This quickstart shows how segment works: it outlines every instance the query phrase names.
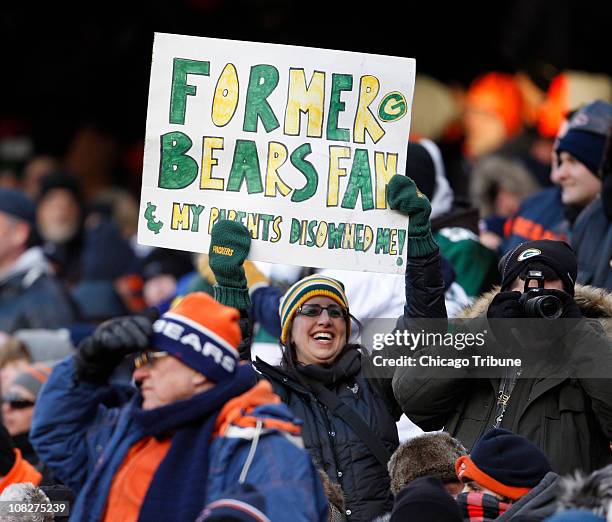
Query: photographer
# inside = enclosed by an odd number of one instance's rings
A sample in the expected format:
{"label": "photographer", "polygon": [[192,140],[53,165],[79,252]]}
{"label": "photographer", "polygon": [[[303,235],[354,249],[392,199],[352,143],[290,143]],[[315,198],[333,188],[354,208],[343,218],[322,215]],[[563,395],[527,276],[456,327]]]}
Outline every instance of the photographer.
{"label": "photographer", "polygon": [[[612,296],[603,290],[574,284],[577,271],[575,254],[567,244],[559,241],[539,240],[523,243],[500,261],[501,289],[482,296],[463,316],[487,322],[489,331],[495,339],[484,347],[482,355],[503,353],[523,356],[527,363],[520,368],[508,368],[501,374],[479,375],[478,380],[470,368],[454,370],[452,374],[441,375],[437,369],[403,368],[395,372],[393,387],[396,398],[406,414],[424,430],[444,429],[470,449],[486,430],[494,427],[507,429],[526,437],[541,448],[558,474],[580,469],[590,472],[611,462],[609,442],[612,438],[612,380],[606,377],[612,374],[612,348],[610,340],[598,325],[584,318],[612,318]],[[435,354],[436,347],[424,349],[422,353]]]}

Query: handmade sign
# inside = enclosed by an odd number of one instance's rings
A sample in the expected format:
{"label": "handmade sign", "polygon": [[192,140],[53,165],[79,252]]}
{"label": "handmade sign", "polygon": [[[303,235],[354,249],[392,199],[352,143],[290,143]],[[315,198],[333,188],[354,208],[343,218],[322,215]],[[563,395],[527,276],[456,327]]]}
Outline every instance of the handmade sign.
{"label": "handmade sign", "polygon": [[148,108],[138,241],[143,244],[207,253],[213,224],[222,219],[240,220],[252,234],[251,259],[280,263],[402,274],[405,269],[407,241],[407,218],[386,208],[386,184],[395,173],[404,173],[415,75],[415,63],[412,59],[308,48],[193,37],[157,33],[154,42]]}

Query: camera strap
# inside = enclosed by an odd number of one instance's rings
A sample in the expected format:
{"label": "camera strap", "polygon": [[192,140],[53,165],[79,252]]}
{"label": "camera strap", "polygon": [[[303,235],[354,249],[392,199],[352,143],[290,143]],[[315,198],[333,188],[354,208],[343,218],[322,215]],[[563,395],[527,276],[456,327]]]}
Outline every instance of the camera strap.
{"label": "camera strap", "polygon": [[493,427],[495,428],[499,428],[503,419],[505,413],[507,409],[508,402],[517,382],[522,370],[513,371],[511,376],[507,375],[508,370],[506,367],[504,377],[501,381],[498,391],[495,413],[495,421]]}

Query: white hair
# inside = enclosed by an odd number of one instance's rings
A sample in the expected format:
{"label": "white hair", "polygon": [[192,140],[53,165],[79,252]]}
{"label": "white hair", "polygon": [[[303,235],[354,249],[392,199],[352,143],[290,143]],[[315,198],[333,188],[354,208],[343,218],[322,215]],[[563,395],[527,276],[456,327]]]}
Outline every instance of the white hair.
{"label": "white hair", "polygon": [[[14,483],[5,488],[0,496],[0,502],[8,501],[17,502],[22,502],[30,504],[50,504],[50,500],[42,489],[38,488],[28,481],[24,483]],[[0,515],[0,522],[53,522],[54,517],[52,512],[24,512],[20,512],[8,513],[4,506]]]}

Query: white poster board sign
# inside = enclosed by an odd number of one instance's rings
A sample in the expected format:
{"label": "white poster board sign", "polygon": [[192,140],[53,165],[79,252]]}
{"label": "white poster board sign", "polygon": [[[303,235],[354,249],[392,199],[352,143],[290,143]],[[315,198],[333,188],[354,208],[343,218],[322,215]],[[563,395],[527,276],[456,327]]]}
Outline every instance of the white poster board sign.
{"label": "white poster board sign", "polygon": [[147,118],[138,241],[142,244],[207,253],[212,226],[220,219],[240,220],[250,231],[253,239],[249,258],[269,262],[401,274],[405,269],[407,242],[407,217],[387,209],[386,184],[393,174],[404,173],[415,75],[414,59],[288,46],[223,40],[156,33],[154,42]]}

